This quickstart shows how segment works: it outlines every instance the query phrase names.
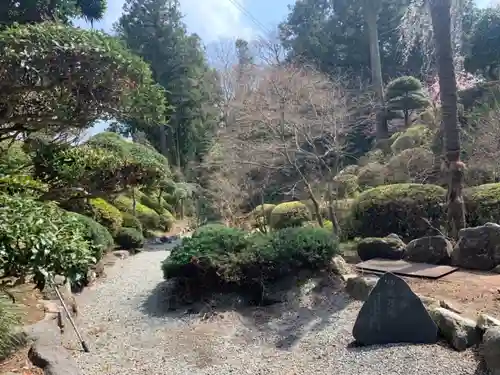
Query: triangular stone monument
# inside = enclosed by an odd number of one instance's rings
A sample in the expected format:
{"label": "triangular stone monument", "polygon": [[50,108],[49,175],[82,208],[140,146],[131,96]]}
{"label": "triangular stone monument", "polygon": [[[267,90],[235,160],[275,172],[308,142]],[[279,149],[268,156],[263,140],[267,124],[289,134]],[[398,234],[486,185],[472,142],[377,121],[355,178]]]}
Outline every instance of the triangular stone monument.
{"label": "triangular stone monument", "polygon": [[438,328],[428,313],[418,296],[413,292],[405,281],[391,273],[386,273],[379,280],[360,310],[353,329],[353,337],[358,345],[376,345],[396,343],[436,343],[438,338]]}

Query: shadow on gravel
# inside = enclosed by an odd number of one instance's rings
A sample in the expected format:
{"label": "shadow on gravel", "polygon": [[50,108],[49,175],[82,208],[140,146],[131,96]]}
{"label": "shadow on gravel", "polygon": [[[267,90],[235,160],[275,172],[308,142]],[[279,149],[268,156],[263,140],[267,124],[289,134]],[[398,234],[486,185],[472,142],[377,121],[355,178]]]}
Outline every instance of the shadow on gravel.
{"label": "shadow on gravel", "polygon": [[340,280],[329,277],[310,283],[310,288],[298,287],[291,290],[282,291],[281,296],[282,302],[275,303],[264,306],[251,306],[240,297],[234,294],[217,295],[208,300],[194,304],[179,306],[173,310],[172,293],[173,288],[171,283],[165,281],[157,285],[150,295],[145,299],[142,305],[142,313],[155,317],[169,317],[173,319],[198,319],[202,321],[209,321],[227,314],[237,314],[233,327],[253,337],[258,335],[260,340],[272,343],[277,348],[288,351],[306,335],[310,335],[323,330],[332,323],[335,314],[347,307],[351,301],[342,291]]}

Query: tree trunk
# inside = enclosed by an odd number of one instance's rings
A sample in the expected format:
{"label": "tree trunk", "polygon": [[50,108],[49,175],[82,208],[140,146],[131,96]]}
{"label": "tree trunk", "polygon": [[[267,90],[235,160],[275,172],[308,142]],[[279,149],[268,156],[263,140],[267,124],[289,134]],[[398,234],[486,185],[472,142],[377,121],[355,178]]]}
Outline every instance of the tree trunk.
{"label": "tree trunk", "polygon": [[377,112],[376,131],[376,136],[380,147],[388,140],[388,133],[387,118],[385,108],[384,92],[381,65],[381,61],[378,32],[377,22],[381,4],[380,0],[365,0],[364,7],[364,15],[367,26],[369,36],[370,56],[370,62],[372,82],[377,97],[378,103],[380,107]]}
{"label": "tree trunk", "polygon": [[442,109],[442,119],[444,135],[444,147],[446,168],[448,173],[447,214],[448,234],[454,238],[458,238],[458,231],[465,227],[465,210],[462,192],[465,166],[460,160],[460,141],[457,108],[457,87],[453,59],[453,52],[451,40],[451,0],[429,0],[436,51],[440,89],[440,97]]}
{"label": "tree trunk", "polygon": [[135,217],[136,215],[136,201],[135,188],[132,188],[132,213]]}

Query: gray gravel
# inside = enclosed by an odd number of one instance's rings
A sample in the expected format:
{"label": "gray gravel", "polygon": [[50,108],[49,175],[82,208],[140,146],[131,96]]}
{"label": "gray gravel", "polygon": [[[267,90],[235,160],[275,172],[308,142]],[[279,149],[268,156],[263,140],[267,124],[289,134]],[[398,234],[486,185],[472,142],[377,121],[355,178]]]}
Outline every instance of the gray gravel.
{"label": "gray gravel", "polygon": [[[472,352],[457,353],[439,345],[425,346],[404,345],[366,348],[349,348],[352,327],[360,304],[350,301],[341,293],[331,293],[315,297],[307,303],[262,309],[254,308],[239,312],[229,311],[219,313],[205,320],[195,315],[172,316],[162,310],[162,304],[164,285],[159,263],[168,255],[165,251],[150,251],[119,261],[107,271],[108,277],[87,290],[79,297],[80,313],[78,323],[91,347],[91,353],[86,354],[75,350],[74,354],[85,375],[131,374],[176,375],[275,374],[279,375],[320,374],[366,375],[411,374],[481,375]],[[77,340],[73,339],[73,347],[77,347]]]}

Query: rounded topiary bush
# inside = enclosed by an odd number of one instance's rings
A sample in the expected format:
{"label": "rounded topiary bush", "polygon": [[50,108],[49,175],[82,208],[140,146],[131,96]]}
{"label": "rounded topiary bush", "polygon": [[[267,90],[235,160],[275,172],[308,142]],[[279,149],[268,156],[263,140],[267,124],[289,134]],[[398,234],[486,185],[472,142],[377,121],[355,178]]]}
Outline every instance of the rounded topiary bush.
{"label": "rounded topiary bush", "polygon": [[434,163],[434,156],[432,152],[422,147],[415,148],[409,148],[394,156],[390,159],[386,166],[387,170],[387,181],[391,183],[406,183],[410,182],[421,183],[431,174]]}
{"label": "rounded topiary bush", "polygon": [[251,212],[251,216],[255,218],[266,217],[269,221],[271,213],[276,206],[277,205],[271,204],[262,204],[258,206]]}
{"label": "rounded topiary bush", "polygon": [[484,168],[480,166],[472,165],[468,164],[465,173],[465,186],[472,187],[486,184],[495,183],[495,175],[494,171],[488,168]]}
{"label": "rounded topiary bush", "polygon": [[127,212],[122,212],[123,224],[122,222],[122,227],[133,228],[137,230],[142,233],[143,229],[142,225],[138,218]]}
{"label": "rounded topiary bush", "polygon": [[465,189],[464,192],[466,207],[467,222],[468,226],[477,226],[482,225],[488,222],[500,223],[500,183],[491,183]]}
{"label": "rounded topiary bush", "polygon": [[349,175],[357,175],[357,172],[358,174],[360,168],[358,165],[354,164],[353,165],[349,165],[345,167],[340,171],[337,174],[337,176],[342,175],[348,174]]}
{"label": "rounded topiary bush", "polygon": [[353,234],[364,237],[384,237],[394,232],[408,240],[436,233],[435,228],[440,229],[443,223],[444,217],[445,189],[435,185],[413,184],[396,184],[373,188],[364,192],[353,201],[352,213]]}
{"label": "rounded topiary bush", "polygon": [[175,223],[175,218],[169,211],[165,210],[164,211],[160,216],[160,225],[162,229],[166,232],[170,231],[173,227]]}
{"label": "rounded topiary bush", "polygon": [[103,254],[113,248],[114,244],[114,241],[112,236],[106,227],[105,227],[91,218],[77,213],[69,213],[75,216],[85,227],[87,230],[85,238],[96,247],[93,250],[93,255],[98,262],[101,259]]}
{"label": "rounded topiary bush", "polygon": [[424,125],[415,125],[410,127],[403,132],[399,134],[397,138],[392,142],[391,149],[394,154],[398,154],[403,151],[407,149],[418,147],[426,145],[430,145],[432,138],[432,133],[428,127]]}
{"label": "rounded topiary bush", "polygon": [[199,227],[193,232],[192,237],[202,236],[206,233],[211,232],[215,232],[222,231],[228,228],[225,224],[219,223],[209,223]]}
{"label": "rounded topiary bush", "polygon": [[116,234],[122,225],[122,215],[119,209],[114,206],[103,199],[99,198],[95,198],[89,200],[92,210],[92,216],[96,221],[104,226],[109,230],[112,235]]}
{"label": "rounded topiary bush", "polygon": [[300,226],[305,222],[311,220],[311,214],[307,206],[301,202],[293,201],[295,202],[290,202],[282,203],[278,205],[272,210],[270,218],[270,227],[273,229],[280,229],[290,227],[296,227]]}
{"label": "rounded topiary bush", "polygon": [[386,180],[386,175],[387,171],[384,165],[377,163],[370,163],[360,169],[358,173],[358,181],[357,179],[358,184],[362,189],[366,189],[366,188],[379,186],[384,184]]}
{"label": "rounded topiary bush", "polygon": [[144,245],[144,237],[141,232],[134,228],[130,228],[122,227],[119,231],[115,237],[115,242],[121,249],[126,250],[133,250],[142,248]]}
{"label": "rounded topiary bush", "polygon": [[[150,208],[144,205],[139,202],[136,202],[135,209],[135,215],[141,223],[144,230],[163,230],[161,223],[161,219],[157,212]],[[114,202],[115,206],[124,212],[132,214],[133,212],[133,202],[131,198],[122,195],[117,198]]]}
{"label": "rounded topiary bush", "polygon": [[338,198],[342,199],[354,196],[359,189],[358,180],[358,176],[351,174],[341,174],[343,175],[338,175],[333,178],[333,189],[337,197]]}

